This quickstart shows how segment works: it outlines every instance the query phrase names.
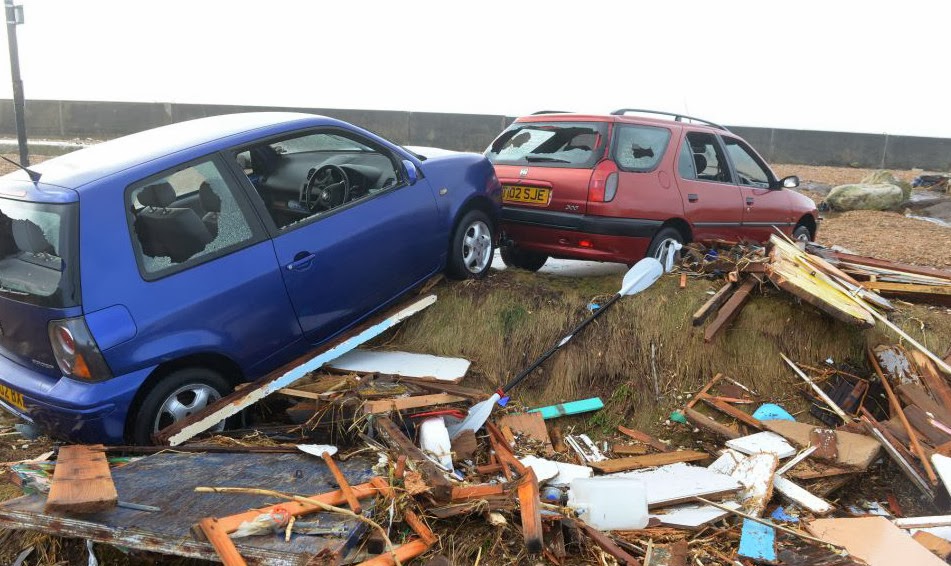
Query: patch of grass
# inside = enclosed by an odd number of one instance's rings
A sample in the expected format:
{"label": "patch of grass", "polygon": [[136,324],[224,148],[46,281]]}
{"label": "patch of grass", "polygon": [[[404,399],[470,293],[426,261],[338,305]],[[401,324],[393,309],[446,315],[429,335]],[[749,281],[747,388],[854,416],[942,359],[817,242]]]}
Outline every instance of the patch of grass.
{"label": "patch of grass", "polygon": [[[603,416],[585,417],[590,426],[613,428],[616,423],[648,430],[655,429],[716,373],[722,372],[756,390],[764,399],[782,403],[792,412],[805,407],[798,394],[803,384],[779,358],[779,353],[812,366],[828,358],[866,369],[865,344],[898,339],[878,330],[865,331],[843,324],[767,285],[751,298],[732,324],[708,344],[703,342],[703,327],[692,327],[691,315],[708,299],[707,290],[716,290],[720,283],[692,279],[686,289],[679,289],[676,276],[664,276],[648,290],[636,296],[623,298],[511,392],[525,407],[541,406],[600,395],[607,405]],[[601,300],[617,291],[620,276],[574,279],[507,270],[492,273],[487,280],[460,284],[443,284],[435,290],[440,297],[436,304],[405,323],[387,347],[466,358],[474,363],[464,385],[491,391],[516,375],[588,314],[586,306],[594,299]],[[951,319],[946,310],[912,305],[894,316],[896,323],[936,352],[943,353],[951,336]],[[653,358],[661,398],[655,396],[651,344],[655,347]]]}

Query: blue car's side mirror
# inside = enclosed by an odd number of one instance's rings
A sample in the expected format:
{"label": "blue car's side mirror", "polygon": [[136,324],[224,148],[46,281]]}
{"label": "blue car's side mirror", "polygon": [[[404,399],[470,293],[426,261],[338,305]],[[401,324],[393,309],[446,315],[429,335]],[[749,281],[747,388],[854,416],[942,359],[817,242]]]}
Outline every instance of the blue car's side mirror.
{"label": "blue car's side mirror", "polygon": [[414,185],[418,181],[419,175],[416,165],[412,161],[408,160],[402,160],[402,163],[406,179],[408,185]]}

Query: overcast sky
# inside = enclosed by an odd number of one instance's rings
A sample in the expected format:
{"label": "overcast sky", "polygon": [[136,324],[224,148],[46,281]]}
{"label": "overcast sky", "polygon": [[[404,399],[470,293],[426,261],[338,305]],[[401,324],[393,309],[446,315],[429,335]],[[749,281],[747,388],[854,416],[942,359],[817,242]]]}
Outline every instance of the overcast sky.
{"label": "overcast sky", "polygon": [[[951,3],[943,1],[858,2],[829,0],[760,1],[555,2],[481,0],[392,2],[259,0],[99,0],[23,0],[26,23],[17,29],[26,99],[104,100],[275,105],[520,115],[543,109],[607,112],[623,106],[682,112],[724,124],[951,137],[947,55],[951,49]],[[4,40],[0,97],[12,98]]]}

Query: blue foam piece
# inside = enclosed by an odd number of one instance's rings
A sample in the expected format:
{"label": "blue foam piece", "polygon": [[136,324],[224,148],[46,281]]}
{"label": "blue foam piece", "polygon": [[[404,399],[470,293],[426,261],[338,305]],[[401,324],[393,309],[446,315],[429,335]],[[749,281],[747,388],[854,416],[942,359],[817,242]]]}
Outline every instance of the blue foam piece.
{"label": "blue foam piece", "polygon": [[777,405],[771,403],[767,403],[760,406],[752,415],[756,420],[782,420],[795,421],[795,418],[783,408]]}
{"label": "blue foam piece", "polygon": [[785,522],[792,523],[799,523],[799,518],[788,514],[785,512],[784,508],[780,506],[775,509],[771,516],[772,519]]}
{"label": "blue foam piece", "polygon": [[775,548],[775,529],[757,522],[744,519],[739,547],[738,554],[745,557],[753,559],[774,562],[778,559]]}

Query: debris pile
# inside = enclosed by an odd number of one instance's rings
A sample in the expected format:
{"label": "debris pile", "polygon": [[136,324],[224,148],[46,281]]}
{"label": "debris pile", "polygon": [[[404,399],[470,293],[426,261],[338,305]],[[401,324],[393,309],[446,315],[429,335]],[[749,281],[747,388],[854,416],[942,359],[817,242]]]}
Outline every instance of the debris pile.
{"label": "debris pile", "polygon": [[[868,284],[893,278],[905,284],[942,287],[949,276],[811,247],[808,253],[791,242],[775,236],[768,247],[731,246],[717,250],[685,249],[680,280],[717,272],[727,283],[692,317],[698,327],[713,316],[704,334],[711,343],[755,291],[770,284],[844,322],[861,327],[885,325],[911,346],[885,344],[868,349],[868,370],[782,356],[790,371],[771,378],[792,383],[810,409],[792,415],[788,400],[764,398],[739,377],[718,374],[678,404],[662,434],[626,426],[581,430],[572,415],[601,411],[605,405],[596,397],[525,410],[508,399],[508,391],[611,303],[604,304],[505,387],[491,394],[460,384],[470,368],[468,360],[358,348],[436,299],[422,298],[358,327],[314,354],[283,367],[156,435],[161,447],[60,446],[51,478],[49,462],[24,462],[14,466],[28,495],[0,504],[0,527],[40,530],[128,548],[219,561],[227,565],[329,563],[374,564],[518,563],[663,565],[714,564],[943,564],[951,552],[951,497],[951,390],[949,365],[892,324],[883,313],[895,307]],[[271,396],[281,399],[283,423],[206,436],[219,421]],[[863,503],[845,490],[892,464],[922,496],[911,506],[901,505],[893,493],[862,491]],[[627,279],[614,301],[640,287]],[[934,513],[905,516],[912,507]]]}

